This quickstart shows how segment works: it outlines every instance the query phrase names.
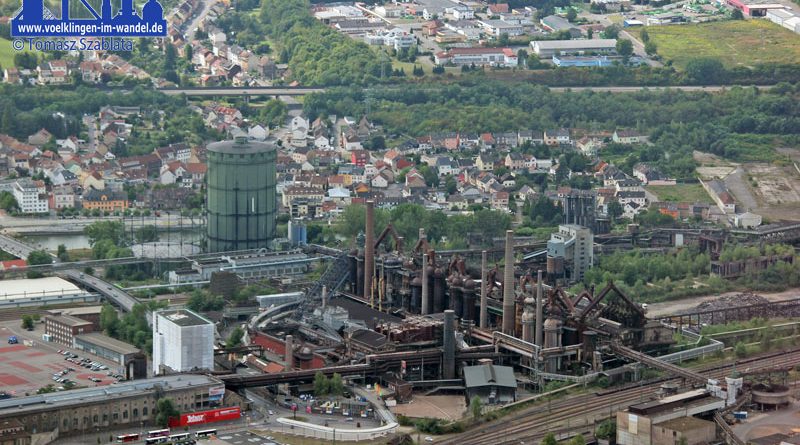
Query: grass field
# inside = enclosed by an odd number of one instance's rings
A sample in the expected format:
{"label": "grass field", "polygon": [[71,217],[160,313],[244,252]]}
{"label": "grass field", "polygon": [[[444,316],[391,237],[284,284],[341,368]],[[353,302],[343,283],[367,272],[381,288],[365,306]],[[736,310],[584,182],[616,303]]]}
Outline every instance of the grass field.
{"label": "grass field", "polygon": [[658,26],[650,26],[630,31],[640,35],[642,29],[646,29],[652,41],[656,43],[659,54],[679,67],[685,67],[690,59],[700,57],[717,57],[726,67],[745,66],[767,63],[800,63],[800,35],[766,20],[756,19],[753,20],[737,20],[686,25]]}
{"label": "grass field", "polygon": [[3,69],[15,66],[14,60],[14,56],[17,52],[12,47],[12,43],[8,40],[0,37],[0,65]]}
{"label": "grass field", "polygon": [[658,196],[661,201],[672,202],[711,203],[713,202],[707,193],[699,183],[694,184],[680,184],[664,186],[647,186],[646,189],[652,193]]}

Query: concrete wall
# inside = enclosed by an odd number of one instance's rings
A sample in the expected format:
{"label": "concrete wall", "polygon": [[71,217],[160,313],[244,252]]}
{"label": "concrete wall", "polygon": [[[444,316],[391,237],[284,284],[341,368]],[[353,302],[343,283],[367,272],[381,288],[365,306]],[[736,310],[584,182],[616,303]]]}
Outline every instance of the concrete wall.
{"label": "concrete wall", "polygon": [[707,422],[703,427],[693,428],[689,430],[681,431],[676,431],[668,428],[660,427],[658,424],[652,427],[652,445],[676,445],[682,436],[687,439],[687,445],[694,445],[704,443],[711,443],[715,442],[716,434],[716,428],[715,424],[711,422]]}
{"label": "concrete wall", "polygon": [[619,411],[617,414],[617,443],[620,445],[651,445],[651,419],[633,414],[626,411]]}

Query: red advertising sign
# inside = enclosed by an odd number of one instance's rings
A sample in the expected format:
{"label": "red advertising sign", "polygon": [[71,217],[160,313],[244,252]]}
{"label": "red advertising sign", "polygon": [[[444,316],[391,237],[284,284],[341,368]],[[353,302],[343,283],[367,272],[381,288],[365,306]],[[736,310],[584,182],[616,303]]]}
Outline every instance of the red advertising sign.
{"label": "red advertising sign", "polygon": [[169,426],[173,428],[175,427],[188,426],[230,420],[235,420],[241,418],[241,411],[239,407],[230,407],[228,408],[223,408],[184,414],[179,417],[170,418],[169,422]]}

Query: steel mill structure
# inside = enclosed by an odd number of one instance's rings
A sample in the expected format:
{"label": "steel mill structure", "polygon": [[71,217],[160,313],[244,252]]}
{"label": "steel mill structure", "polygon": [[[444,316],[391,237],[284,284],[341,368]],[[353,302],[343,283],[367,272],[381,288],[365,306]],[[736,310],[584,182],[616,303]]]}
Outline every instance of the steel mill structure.
{"label": "steel mill structure", "polygon": [[208,153],[207,236],[208,240],[207,251],[214,252],[266,248],[271,240],[275,237],[277,208],[276,189],[276,147],[269,143],[250,141],[246,137],[233,140],[208,144]]}

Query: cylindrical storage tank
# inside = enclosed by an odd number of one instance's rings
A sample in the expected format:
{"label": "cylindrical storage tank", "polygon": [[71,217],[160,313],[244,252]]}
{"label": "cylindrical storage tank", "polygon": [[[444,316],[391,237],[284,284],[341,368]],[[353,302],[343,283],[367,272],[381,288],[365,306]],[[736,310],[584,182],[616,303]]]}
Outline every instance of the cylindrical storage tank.
{"label": "cylindrical storage tank", "polygon": [[421,277],[418,275],[412,280],[411,285],[411,291],[410,306],[408,309],[413,313],[419,313],[421,308],[421,296],[422,290],[421,288],[422,284]]}
{"label": "cylindrical storage tank", "polygon": [[547,274],[550,276],[554,276],[561,277],[564,273],[564,257],[553,257],[547,256]]}
{"label": "cylindrical storage tank", "polygon": [[463,305],[462,319],[469,320],[475,323],[476,319],[475,301],[476,299],[476,285],[475,281],[469,278],[464,281]]}
{"label": "cylindrical storage tank", "polygon": [[436,268],[434,272],[434,281],[433,308],[433,312],[437,313],[444,311],[445,307],[445,289],[446,281],[444,277],[444,274],[441,268]]}
{"label": "cylindrical storage tank", "polygon": [[230,141],[225,141],[209,144],[207,156],[208,168],[207,219],[208,252],[215,252],[250,249],[266,248],[276,233],[276,148],[272,144],[250,141],[245,137]]}

